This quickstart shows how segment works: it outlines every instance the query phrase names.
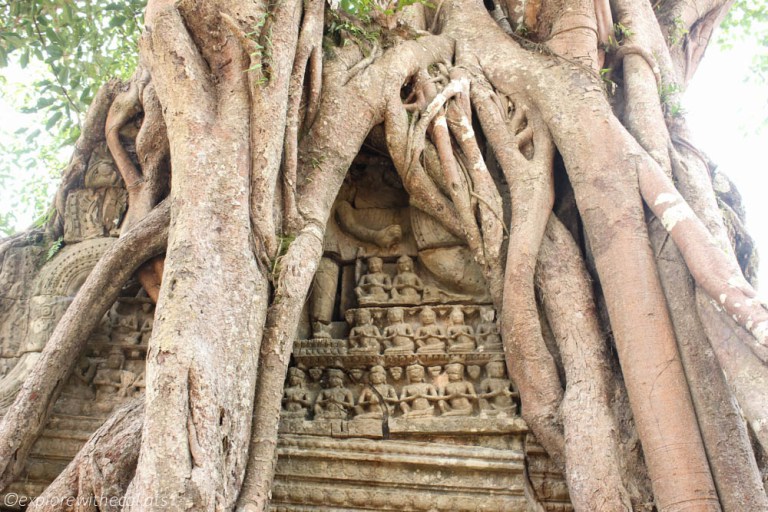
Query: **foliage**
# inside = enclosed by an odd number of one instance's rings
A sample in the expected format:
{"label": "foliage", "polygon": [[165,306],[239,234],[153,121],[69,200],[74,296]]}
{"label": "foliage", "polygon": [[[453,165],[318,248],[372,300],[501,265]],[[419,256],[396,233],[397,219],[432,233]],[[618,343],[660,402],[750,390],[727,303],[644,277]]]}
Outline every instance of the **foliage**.
{"label": "foliage", "polygon": [[[19,112],[27,114],[24,127],[11,134],[3,133],[0,149],[3,153],[0,163],[0,190],[21,189],[22,195],[13,199],[13,208],[34,208],[39,214],[46,206],[55,187],[49,177],[61,169],[66,157],[60,149],[72,145],[79,135],[81,119],[101,83],[113,76],[127,78],[133,71],[138,53],[137,46],[145,0],[9,0],[0,4],[0,65],[2,69],[3,99]],[[0,212],[0,231],[9,233],[18,219],[13,210]],[[13,81],[24,84],[14,89],[9,86]],[[4,198],[7,206],[10,199]]]}
{"label": "foliage", "polygon": [[46,253],[46,261],[50,260],[60,251],[64,244],[63,236],[53,241],[49,247]]}
{"label": "foliage", "polygon": [[750,40],[755,42],[758,50],[752,59],[752,74],[749,78],[765,83],[768,79],[768,4],[763,0],[736,0],[727,15],[720,27],[720,35],[717,43],[726,48],[730,48],[735,41],[741,41]]}
{"label": "foliage", "polygon": [[665,114],[673,118],[682,116],[686,113],[679,101],[679,96],[682,91],[678,83],[662,83],[659,90],[660,101],[664,110]]}

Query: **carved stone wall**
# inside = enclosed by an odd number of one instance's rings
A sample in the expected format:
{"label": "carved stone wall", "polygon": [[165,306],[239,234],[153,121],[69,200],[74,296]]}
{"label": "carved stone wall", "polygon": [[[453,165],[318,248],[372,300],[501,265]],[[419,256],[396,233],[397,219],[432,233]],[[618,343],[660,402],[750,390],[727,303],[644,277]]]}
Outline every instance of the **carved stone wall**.
{"label": "carved stone wall", "polygon": [[[284,393],[272,511],[527,511],[526,494],[537,495],[547,511],[571,511],[565,483],[520,417],[517,392],[507,376],[496,317],[481,272],[462,244],[425,214],[411,207],[393,169],[380,162],[351,170],[335,205],[322,259],[295,346]],[[33,246],[10,251],[0,270],[0,357],[0,413],[12,400],[74,295],[111,241],[125,208],[125,194],[108,153],[94,155],[82,188],[68,195],[64,248],[33,278],[43,249]],[[144,359],[152,329],[154,306],[136,283],[129,283],[90,339],[20,477],[5,492],[35,497],[58,475],[115,406],[144,391]]]}

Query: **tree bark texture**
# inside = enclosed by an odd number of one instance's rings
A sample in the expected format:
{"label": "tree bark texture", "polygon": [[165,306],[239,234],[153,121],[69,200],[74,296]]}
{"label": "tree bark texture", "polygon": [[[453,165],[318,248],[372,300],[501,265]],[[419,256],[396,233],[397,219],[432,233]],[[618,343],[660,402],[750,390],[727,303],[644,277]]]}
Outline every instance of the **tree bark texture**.
{"label": "tree bark texture", "polygon": [[[709,168],[686,140],[685,122],[669,114],[659,92],[663,84],[685,85],[700,58],[699,48],[728,5],[717,0],[665,5],[658,17],[650,5],[637,0],[557,0],[525,3],[445,0],[436,5],[418,3],[365,17],[333,8],[317,0],[272,2],[252,0],[149,0],[138,70],[127,83],[110,82],[98,93],[54,204],[57,214],[47,230],[60,233],[67,195],[82,177],[95,144],[105,142],[127,189],[128,207],[119,238],[96,267],[61,320],[0,426],[0,488],[17,477],[89,335],[133,273],[157,306],[146,362],[146,392],[138,402],[115,412],[46,492],[46,496],[124,496],[124,510],[267,510],[274,474],[283,384],[305,302],[323,254],[325,231],[348,169],[364,146],[385,154],[397,170],[412,207],[428,215],[463,242],[482,271],[500,321],[508,371],[520,392],[523,419],[565,477],[575,510],[639,510],[647,475],[658,511],[768,509],[747,425],[763,451],[768,449],[767,403],[768,310],[742,272],[717,203]],[[693,52],[683,55],[667,35],[682,20],[698,33]],[[611,66],[614,71],[621,94],[606,92],[599,70]],[[120,130],[141,118],[134,149],[127,148]],[[613,15],[628,30],[613,35]],[[617,414],[615,403],[627,400],[631,410]],[[625,440],[639,437],[642,457]],[[0,257],[17,241],[0,244]]]}

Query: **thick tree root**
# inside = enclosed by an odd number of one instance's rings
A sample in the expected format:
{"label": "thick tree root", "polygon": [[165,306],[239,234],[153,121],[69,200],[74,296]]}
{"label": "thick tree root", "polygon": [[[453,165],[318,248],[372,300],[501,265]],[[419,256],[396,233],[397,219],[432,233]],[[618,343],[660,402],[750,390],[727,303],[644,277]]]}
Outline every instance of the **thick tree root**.
{"label": "thick tree root", "polygon": [[566,475],[572,503],[576,511],[632,511],[628,492],[622,479],[621,452],[616,421],[612,414],[610,401],[612,376],[607,351],[607,345],[601,333],[589,278],[578,248],[569,233],[552,213],[540,249],[536,277],[550,325],[557,340],[566,375],[566,388],[561,407],[565,441],[565,457]]}
{"label": "thick tree root", "polygon": [[141,431],[144,419],[144,396],[116,410],[90,438],[67,467],[28,508],[28,512],[65,512],[73,510],[80,512],[119,512],[125,504],[124,496],[135,470],[138,459],[141,439]]}
{"label": "thick tree root", "polygon": [[281,270],[275,300],[267,315],[260,355],[260,373],[257,382],[254,414],[247,471],[236,509],[241,512],[265,511],[269,502],[271,487],[275,470],[277,437],[283,393],[283,385],[292,350],[295,333],[306,297],[322,254],[322,234],[316,226],[311,225],[308,229],[303,230],[289,248],[288,253],[280,262]]}
{"label": "thick tree root", "polygon": [[[313,120],[316,113],[322,85],[322,47],[324,4],[323,0],[306,0],[304,6],[304,14],[289,86],[283,162],[283,217],[289,233],[296,229],[299,216],[296,204],[296,190],[297,182],[299,133],[306,130]],[[305,96],[308,100],[304,111],[305,115],[302,124],[300,103]],[[309,73],[309,93],[304,95],[306,73]]]}
{"label": "thick tree root", "polygon": [[[648,227],[676,335],[681,356],[714,480],[722,506],[727,511],[768,509],[768,504],[741,414],[713,354],[697,313],[693,282],[683,259],[673,244],[667,244],[668,234],[655,218]],[[671,145],[658,92],[661,83],[655,60],[645,48],[665,48],[659,31],[649,23],[642,23],[652,12],[650,5],[621,2],[619,13],[623,22],[632,27],[631,46],[621,48],[633,48],[635,53],[624,56],[624,83],[628,104],[623,116],[628,129],[655,160],[669,177],[672,173],[672,161],[669,150]],[[655,50],[662,62],[665,58]]]}
{"label": "thick tree root", "polygon": [[165,118],[173,167],[171,194],[173,209],[163,280],[146,363],[146,411],[138,469],[126,495],[126,510],[160,511],[192,508],[213,511],[231,510],[235,504],[245,470],[254,393],[262,328],[268,301],[268,282],[253,253],[250,219],[251,142],[248,79],[244,72],[247,57],[238,43],[239,32],[233,26],[249,27],[248,10],[221,2],[183,0],[179,2],[150,1],[147,8],[146,60]]}

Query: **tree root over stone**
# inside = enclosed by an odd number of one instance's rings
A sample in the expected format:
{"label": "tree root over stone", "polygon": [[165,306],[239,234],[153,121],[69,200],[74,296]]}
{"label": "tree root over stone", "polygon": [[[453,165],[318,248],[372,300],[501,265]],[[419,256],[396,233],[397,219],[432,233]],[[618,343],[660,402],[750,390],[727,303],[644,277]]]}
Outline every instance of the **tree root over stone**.
{"label": "tree root over stone", "polygon": [[[662,145],[616,118],[593,74],[611,14],[605,2],[575,2],[579,14],[551,20],[557,29],[547,52],[527,51],[500,29],[482,6],[467,0],[446,0],[424,17],[409,15],[414,24],[392,32],[392,40],[367,53],[359,44],[340,45],[324,57],[322,49],[323,3],[314,0],[243,4],[234,0],[150,0],[147,10],[147,32],[142,42],[142,68],[122,92],[114,83],[99,95],[56,205],[61,206],[95,139],[105,137],[129,191],[129,210],[122,237],[96,268],[52,336],[36,369],[0,425],[1,485],[6,486],[17,475],[88,335],[135,269],[162,249],[169,228],[166,259],[153,261],[138,274],[158,307],[148,358],[144,421],[135,404],[114,413],[46,494],[95,498],[110,493],[126,496],[126,510],[197,509],[259,511],[267,509],[274,470],[282,387],[300,314],[322,254],[326,224],[347,170],[373,128],[383,125],[387,149],[414,207],[424,211],[465,242],[483,271],[498,312],[508,368],[521,393],[523,417],[556,464],[564,469],[575,510],[629,510],[644,492],[625,467],[621,436],[634,432],[612,414],[609,396],[624,381],[658,509],[668,511],[692,504],[703,510],[719,510],[729,484],[698,429],[703,408],[694,405],[677,348],[682,325],[666,309],[680,298],[658,276],[659,263],[651,251],[643,199],[671,235],[698,286],[745,329],[735,338],[699,292],[699,315],[758,440],[765,448],[761,376],[750,381],[738,372],[746,350],[754,366],[764,367],[768,313],[727,252],[687,205],[668,175]],[[556,200],[554,168],[558,152],[578,207],[568,225],[584,224],[622,369],[612,364],[582,251],[552,211]],[[140,114],[144,116],[137,141],[138,168],[122,146],[119,129]],[[114,453],[120,438],[136,446],[139,427],[143,433],[139,461]],[[542,326],[551,328],[556,348],[546,346]],[[671,56],[661,56],[661,76],[670,73]],[[552,349],[561,358],[566,382],[561,382]],[[504,183],[490,174],[491,160],[500,167]],[[508,188],[511,208],[507,219],[501,205]],[[278,42],[270,55],[262,51],[268,37]],[[99,456],[115,461],[111,471],[99,466]],[[656,87],[656,77],[645,72],[647,86]],[[592,459],[599,459],[599,478],[593,476]],[[638,63],[625,56],[625,73]],[[168,183],[170,199],[157,205]],[[238,383],[220,376],[234,370]],[[660,236],[651,223],[651,239]]]}

